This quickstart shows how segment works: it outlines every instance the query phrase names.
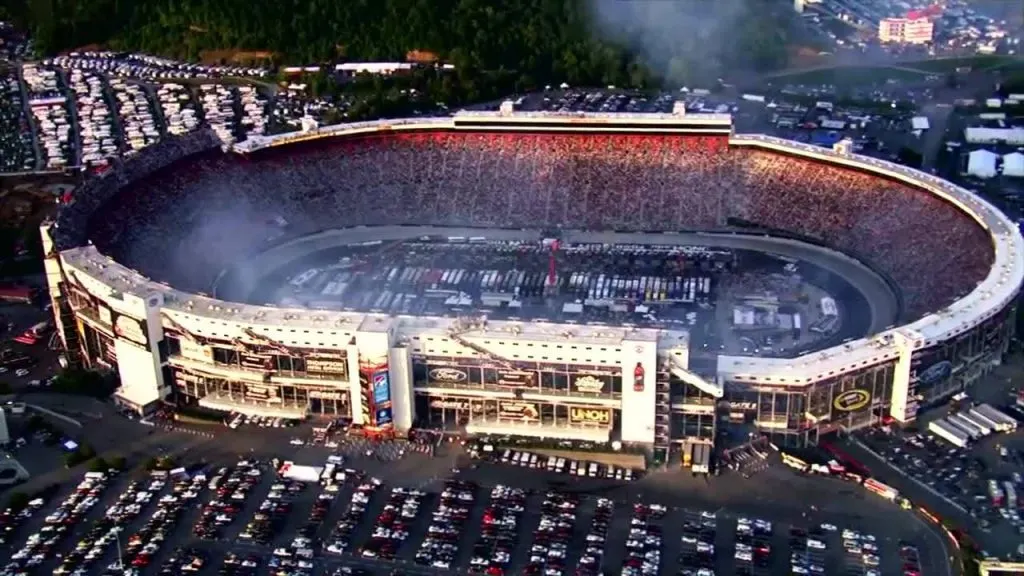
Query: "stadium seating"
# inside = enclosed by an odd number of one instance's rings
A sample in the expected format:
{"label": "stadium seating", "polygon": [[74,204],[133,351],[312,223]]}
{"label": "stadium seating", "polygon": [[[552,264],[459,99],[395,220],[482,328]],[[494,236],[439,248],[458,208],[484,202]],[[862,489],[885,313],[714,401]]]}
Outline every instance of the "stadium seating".
{"label": "stadium seating", "polygon": [[[993,256],[987,233],[960,211],[927,193],[860,172],[757,149],[729,147],[724,137],[671,137],[644,135],[522,135],[439,132],[321,142],[258,152],[248,157],[203,150],[215,146],[208,134],[173,139],[145,151],[119,168],[116,179],[90,183],[76,198],[75,212],[92,215],[88,233],[98,248],[148,276],[192,291],[206,291],[222,268],[281,239],[335,227],[410,223],[452,225],[648,230],[702,230],[727,228],[728,218],[741,219],[765,228],[786,229],[868,257],[901,286],[908,313],[917,316],[944,306],[971,290],[986,274]],[[79,225],[68,223],[80,237]],[[133,181],[116,194],[118,185]]]}

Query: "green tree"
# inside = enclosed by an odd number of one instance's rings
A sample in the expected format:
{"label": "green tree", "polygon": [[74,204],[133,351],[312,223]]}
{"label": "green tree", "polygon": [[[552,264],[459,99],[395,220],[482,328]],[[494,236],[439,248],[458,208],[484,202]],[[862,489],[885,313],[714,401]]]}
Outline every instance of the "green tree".
{"label": "green tree", "polygon": [[31,496],[24,492],[20,491],[16,491],[11,493],[7,500],[7,504],[9,508],[16,512],[19,512],[28,506],[28,504],[31,500]]}
{"label": "green tree", "polygon": [[89,461],[89,470],[93,472],[105,472],[111,468],[111,465],[101,457],[96,457]]}

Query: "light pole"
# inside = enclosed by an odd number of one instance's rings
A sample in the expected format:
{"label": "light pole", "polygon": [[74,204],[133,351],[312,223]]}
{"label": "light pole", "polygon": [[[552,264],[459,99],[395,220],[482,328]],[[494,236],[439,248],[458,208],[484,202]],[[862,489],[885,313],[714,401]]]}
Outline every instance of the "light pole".
{"label": "light pole", "polygon": [[125,569],[123,561],[122,550],[120,541],[120,537],[121,527],[117,527],[114,532],[116,546],[117,550],[118,564],[119,570],[123,573]]}

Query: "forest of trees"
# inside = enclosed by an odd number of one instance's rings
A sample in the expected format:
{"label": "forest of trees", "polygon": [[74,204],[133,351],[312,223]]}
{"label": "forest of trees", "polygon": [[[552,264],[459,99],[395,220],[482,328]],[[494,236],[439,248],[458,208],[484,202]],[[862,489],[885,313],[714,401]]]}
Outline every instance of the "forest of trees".
{"label": "forest of trees", "polygon": [[[623,21],[624,35],[597,34],[592,15],[596,4],[628,3],[618,0],[344,0],[10,0],[0,5],[0,19],[9,19],[31,31],[38,49],[47,54],[94,44],[114,50],[135,50],[193,61],[206,51],[237,50],[272,53],[272,63],[308,64],[339,60],[402,60],[411,49],[430,52],[472,74],[493,74],[525,89],[556,81],[574,84],[644,87],[668,75],[676,82],[705,80],[724,70],[769,69],[785,65],[787,34],[794,19],[788,3],[775,0],[737,0],[731,3],[739,8],[718,24],[727,37],[715,40],[715,55],[707,57],[707,40],[684,30],[659,35],[657,50],[637,49],[635,39],[644,40],[645,29]],[[685,20],[699,27],[705,14],[716,14],[727,0],[679,0],[680,10],[696,15]]]}

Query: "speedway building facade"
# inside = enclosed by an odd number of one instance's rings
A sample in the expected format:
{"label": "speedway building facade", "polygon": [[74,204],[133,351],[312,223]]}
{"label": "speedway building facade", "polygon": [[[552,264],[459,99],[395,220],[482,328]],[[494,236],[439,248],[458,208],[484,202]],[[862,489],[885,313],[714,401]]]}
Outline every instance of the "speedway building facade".
{"label": "speedway building facade", "polygon": [[[854,154],[842,144],[831,150],[766,136],[733,134],[729,116],[684,113],[631,115],[522,113],[505,111],[463,113],[447,118],[368,122],[275,137],[252,138],[233,147],[232,153],[244,154],[312,139],[419,130],[569,131],[604,132],[712,133],[722,135],[731,147],[750,147],[848,167],[911,185],[941,198],[968,215],[991,236],[994,258],[987,276],[966,296],[906,325],[795,358],[719,356],[715,375],[691,372],[689,340],[686,330],[618,326],[487,320],[483,316],[431,317],[269,307],[222,301],[153,281],[104,255],[82,237],[78,219],[102,208],[105,196],[156,169],[144,164],[146,150],[112,173],[87,183],[55,222],[42,227],[56,325],[73,362],[116,369],[120,376],[119,403],[145,413],[164,401],[195,402],[210,409],[298,419],[309,415],[345,418],[369,428],[406,430],[421,422],[457,424],[468,431],[660,446],[686,439],[713,442],[716,422],[741,419],[783,443],[807,443],[840,428],[853,429],[886,421],[911,422],[921,402],[971,385],[999,362],[1013,336],[1016,302],[1024,271],[1024,244],[1015,224],[987,202],[948,182],[903,166]],[[211,134],[199,134],[180,145],[179,157],[220,145]]]}

